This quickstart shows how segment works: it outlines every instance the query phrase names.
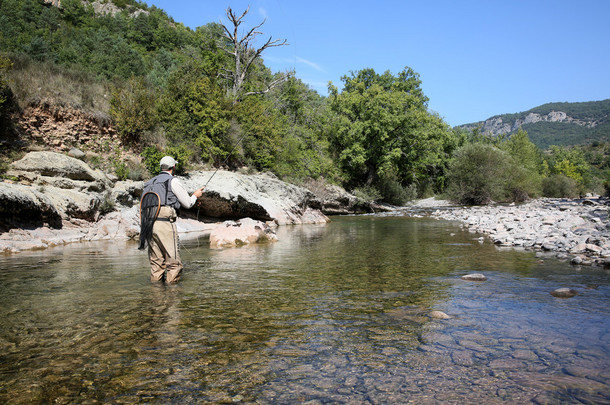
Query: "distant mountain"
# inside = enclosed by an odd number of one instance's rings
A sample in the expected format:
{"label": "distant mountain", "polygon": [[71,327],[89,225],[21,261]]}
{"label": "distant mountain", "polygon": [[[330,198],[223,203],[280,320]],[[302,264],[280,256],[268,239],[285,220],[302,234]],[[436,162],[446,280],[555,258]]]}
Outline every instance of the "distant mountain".
{"label": "distant mountain", "polygon": [[548,103],[521,113],[497,115],[481,122],[462,125],[458,127],[470,130],[480,127],[480,131],[485,134],[498,135],[515,133],[521,128],[527,132],[531,141],[539,147],[545,149],[552,145],[560,145],[564,146],[586,144],[596,141],[610,141],[610,99],[599,101],[572,103],[565,102],[559,103]]}

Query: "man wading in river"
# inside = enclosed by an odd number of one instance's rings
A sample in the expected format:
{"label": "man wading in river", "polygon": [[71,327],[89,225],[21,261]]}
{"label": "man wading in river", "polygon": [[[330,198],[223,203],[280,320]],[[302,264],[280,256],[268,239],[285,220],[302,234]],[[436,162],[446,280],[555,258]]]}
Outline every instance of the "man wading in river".
{"label": "man wading in river", "polygon": [[148,243],[148,253],[151,266],[151,281],[164,281],[168,283],[178,283],[183,267],[179,254],[177,229],[175,223],[178,210],[182,207],[191,208],[203,193],[203,187],[194,191],[190,197],[179,179],[174,177],[176,162],[171,156],[165,156],[160,160],[161,173],[147,182],[144,186],[140,209],[141,223],[140,242],[139,249],[144,249]]}

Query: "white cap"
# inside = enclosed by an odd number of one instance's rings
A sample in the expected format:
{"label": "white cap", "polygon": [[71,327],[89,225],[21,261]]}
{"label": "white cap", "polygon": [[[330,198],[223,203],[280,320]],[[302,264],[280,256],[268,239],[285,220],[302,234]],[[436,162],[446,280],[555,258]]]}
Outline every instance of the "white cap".
{"label": "white cap", "polygon": [[168,168],[175,167],[176,165],[176,161],[170,156],[165,156],[160,160],[160,164],[162,167],[164,166]]}

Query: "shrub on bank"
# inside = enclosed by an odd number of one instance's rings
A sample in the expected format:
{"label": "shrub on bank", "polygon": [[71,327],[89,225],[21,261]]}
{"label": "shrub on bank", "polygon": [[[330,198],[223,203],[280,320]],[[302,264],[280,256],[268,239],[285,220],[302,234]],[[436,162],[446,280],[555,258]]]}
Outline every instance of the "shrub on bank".
{"label": "shrub on bank", "polygon": [[414,184],[406,187],[402,186],[399,181],[393,178],[385,178],[380,180],[378,187],[380,193],[384,201],[387,203],[398,206],[403,206],[408,202],[414,200],[417,196],[417,189]]}
{"label": "shrub on bank", "polygon": [[537,183],[532,180],[532,174],[526,169],[519,166],[509,154],[489,144],[477,143],[466,145],[457,150],[449,167],[448,177],[449,183],[447,195],[449,199],[461,204],[474,205],[488,204],[493,201],[512,202],[522,202],[533,196],[539,194]]}
{"label": "shrub on bank", "polygon": [[579,187],[577,181],[563,174],[555,174],[544,179],[542,183],[543,194],[545,197],[558,198],[575,198],[579,196]]}

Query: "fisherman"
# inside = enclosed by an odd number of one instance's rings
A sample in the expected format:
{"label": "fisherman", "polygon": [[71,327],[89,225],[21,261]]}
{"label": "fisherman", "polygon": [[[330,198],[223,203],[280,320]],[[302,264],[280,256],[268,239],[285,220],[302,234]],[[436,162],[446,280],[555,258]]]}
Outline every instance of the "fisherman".
{"label": "fisherman", "polygon": [[[175,283],[179,281],[183,267],[179,254],[177,229],[175,223],[178,211],[181,207],[190,208],[196,203],[198,198],[202,196],[204,187],[196,190],[190,196],[178,178],[174,177],[176,165],[174,158],[170,156],[165,156],[160,160],[161,173],[147,182],[144,186],[141,207],[141,223],[140,250],[148,243],[148,252],[151,269],[151,281],[155,282],[160,281],[170,283]],[[148,208],[154,205],[153,209],[143,210],[146,195],[153,197],[153,204],[148,204]]]}

